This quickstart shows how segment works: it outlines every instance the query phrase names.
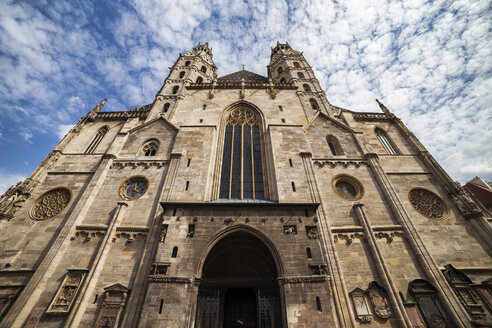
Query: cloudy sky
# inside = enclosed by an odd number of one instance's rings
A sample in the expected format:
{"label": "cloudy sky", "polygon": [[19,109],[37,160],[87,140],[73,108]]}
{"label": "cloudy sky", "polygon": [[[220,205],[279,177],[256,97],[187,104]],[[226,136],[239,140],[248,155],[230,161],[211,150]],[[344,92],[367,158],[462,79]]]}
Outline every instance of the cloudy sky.
{"label": "cloudy sky", "polygon": [[191,49],[196,43],[208,41],[213,50],[215,62],[219,69],[219,76],[239,70],[242,64],[250,71],[265,75],[271,49],[278,41],[288,41],[294,49],[302,51],[314,70],[332,104],[358,111],[379,111],[375,98],[379,99],[408,125],[454,179],[463,182],[477,175],[492,181],[492,32],[492,6],[489,1],[352,0],[334,1],[213,1],[177,0],[91,1],[36,0],[32,1],[1,1],[0,11],[0,192],[31,173],[74,123],[103,98],[109,97],[105,110],[124,110],[150,103],[179,53]]}

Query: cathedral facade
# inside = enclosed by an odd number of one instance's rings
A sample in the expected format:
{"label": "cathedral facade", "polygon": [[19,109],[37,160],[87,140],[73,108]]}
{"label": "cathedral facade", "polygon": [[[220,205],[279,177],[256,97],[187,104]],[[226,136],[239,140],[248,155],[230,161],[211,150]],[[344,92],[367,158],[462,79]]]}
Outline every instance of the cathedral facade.
{"label": "cathedral facade", "polygon": [[105,100],[88,112],[26,180],[9,189],[0,199],[0,327],[184,327],[188,328],[275,327],[492,327],[492,242],[491,215],[468,191],[452,180],[407,127],[378,100],[382,113],[356,112],[330,104],[305,57],[287,44],[276,43],[265,76],[242,70],[219,78],[208,43],[180,55],[151,104],[118,112],[102,112]]}

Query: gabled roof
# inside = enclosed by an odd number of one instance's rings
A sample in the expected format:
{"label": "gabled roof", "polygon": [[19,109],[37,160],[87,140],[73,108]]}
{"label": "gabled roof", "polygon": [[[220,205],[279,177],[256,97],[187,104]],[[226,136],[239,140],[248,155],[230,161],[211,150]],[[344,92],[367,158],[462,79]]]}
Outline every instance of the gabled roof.
{"label": "gabled roof", "polygon": [[304,131],[307,131],[314,123],[319,117],[321,117],[325,119],[334,123],[340,127],[352,133],[356,133],[356,131],[350,127],[340,122],[323,112],[319,111],[317,111],[313,117],[311,119],[304,127]]}
{"label": "gabled roof", "polygon": [[248,71],[243,69],[243,70],[238,71],[218,78],[218,82],[221,83],[235,83],[242,82],[243,77],[245,83],[268,83],[269,81],[267,77]]}

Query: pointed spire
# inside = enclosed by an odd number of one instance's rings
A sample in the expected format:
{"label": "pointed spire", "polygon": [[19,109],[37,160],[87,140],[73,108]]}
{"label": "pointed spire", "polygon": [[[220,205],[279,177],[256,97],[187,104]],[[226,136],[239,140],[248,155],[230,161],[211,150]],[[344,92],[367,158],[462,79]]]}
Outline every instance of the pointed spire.
{"label": "pointed spire", "polygon": [[98,112],[102,109],[105,104],[107,100],[107,98],[105,98],[89,112],[86,116],[90,119],[95,119],[96,116]]}
{"label": "pointed spire", "polygon": [[383,103],[381,103],[377,98],[376,101],[378,104],[380,108],[385,114],[389,115],[393,115]]}

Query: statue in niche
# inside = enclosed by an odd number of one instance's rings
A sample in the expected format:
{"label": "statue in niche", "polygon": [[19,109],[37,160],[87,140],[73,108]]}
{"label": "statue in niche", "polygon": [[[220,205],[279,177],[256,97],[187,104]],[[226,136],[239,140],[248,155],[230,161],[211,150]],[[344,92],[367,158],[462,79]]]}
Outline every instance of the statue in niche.
{"label": "statue in niche", "polygon": [[283,227],[284,231],[284,234],[287,235],[297,235],[297,231],[296,226],[285,226]]}
{"label": "statue in niche", "polygon": [[378,284],[378,283],[374,281],[369,284],[367,292],[375,313],[378,317],[382,319],[388,319],[391,315],[391,309],[388,303],[385,289]]}
{"label": "statue in niche", "polygon": [[308,239],[317,239],[318,237],[317,227],[313,226],[308,227],[307,225],[306,230]]}

